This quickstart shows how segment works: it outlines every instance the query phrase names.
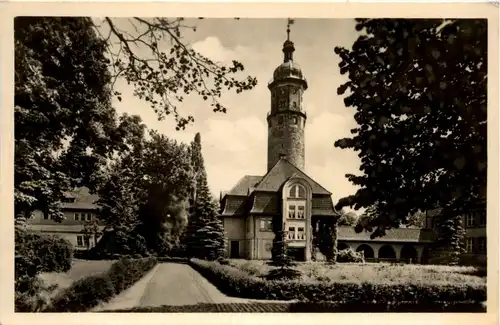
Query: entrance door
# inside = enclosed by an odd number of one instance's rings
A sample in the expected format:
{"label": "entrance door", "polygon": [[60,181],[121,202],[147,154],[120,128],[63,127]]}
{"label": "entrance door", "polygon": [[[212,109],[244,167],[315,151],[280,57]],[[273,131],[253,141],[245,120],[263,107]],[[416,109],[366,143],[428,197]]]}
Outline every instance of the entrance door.
{"label": "entrance door", "polygon": [[239,258],[239,241],[231,241],[230,246],[230,257],[233,258]]}

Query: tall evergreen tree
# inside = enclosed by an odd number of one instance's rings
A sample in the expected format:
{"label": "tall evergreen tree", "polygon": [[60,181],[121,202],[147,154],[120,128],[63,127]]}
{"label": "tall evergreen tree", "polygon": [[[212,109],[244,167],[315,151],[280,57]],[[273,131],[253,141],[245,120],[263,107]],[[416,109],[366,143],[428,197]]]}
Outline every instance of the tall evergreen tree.
{"label": "tall evergreen tree", "polygon": [[226,249],[226,239],[222,222],[218,217],[218,208],[213,199],[208,186],[207,176],[201,151],[201,135],[197,133],[191,147],[192,166],[196,169],[194,173],[193,184],[193,202],[190,211],[189,222],[186,237],[186,248],[188,256],[212,260],[223,257]]}

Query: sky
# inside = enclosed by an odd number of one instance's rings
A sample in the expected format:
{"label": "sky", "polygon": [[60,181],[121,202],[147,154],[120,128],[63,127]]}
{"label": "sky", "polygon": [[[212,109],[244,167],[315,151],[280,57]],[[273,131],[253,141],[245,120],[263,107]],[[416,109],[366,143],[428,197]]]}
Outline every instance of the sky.
{"label": "sky", "polygon": [[[114,104],[118,112],[139,115],[148,127],[179,141],[189,143],[197,132],[201,134],[203,154],[211,191],[218,199],[220,191],[229,191],[243,175],[265,175],[267,166],[267,129],[266,115],[270,110],[270,94],[267,85],[275,68],[283,62],[282,44],[286,39],[286,19],[226,19],[209,18],[201,20],[187,20],[186,24],[196,26],[196,32],[188,30],[183,32],[183,41],[200,53],[216,62],[229,63],[233,60],[241,62],[246,69],[237,76],[245,77],[249,75],[256,77],[258,82],[254,89],[238,94],[229,90],[219,101],[228,108],[227,113],[214,113],[208,103],[195,95],[189,96],[178,108],[184,115],[192,114],[196,120],[183,131],[176,131],[173,117],[160,121],[147,103],[133,96],[133,89],[122,80],[118,80],[117,87],[123,94],[121,103],[115,99]],[[300,65],[308,83],[303,102],[307,115],[305,134],[305,172],[331,192],[334,202],[343,197],[355,193],[356,189],[344,176],[348,173],[359,174],[360,159],[354,151],[334,147],[334,142],[338,139],[351,136],[350,129],[356,127],[353,107],[345,108],[342,96],[337,95],[337,87],[346,81],[346,76],[340,75],[338,64],[341,60],[334,52],[335,46],[351,47],[358,36],[353,19],[296,19],[291,28],[290,38],[295,44],[294,62]],[[129,26],[123,19],[123,26]]]}

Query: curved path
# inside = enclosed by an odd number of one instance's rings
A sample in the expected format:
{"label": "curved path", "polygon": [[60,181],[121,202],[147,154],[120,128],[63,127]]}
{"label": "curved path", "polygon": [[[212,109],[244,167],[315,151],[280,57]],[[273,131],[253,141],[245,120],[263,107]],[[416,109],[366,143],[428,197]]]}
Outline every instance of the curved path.
{"label": "curved path", "polygon": [[187,264],[169,263],[159,263],[156,267],[130,288],[126,290],[114,298],[107,304],[97,307],[92,311],[127,309],[134,307],[150,307],[166,305],[193,305],[199,303],[236,303],[263,302],[257,300],[229,297],[220,292],[219,290],[196,271]]}

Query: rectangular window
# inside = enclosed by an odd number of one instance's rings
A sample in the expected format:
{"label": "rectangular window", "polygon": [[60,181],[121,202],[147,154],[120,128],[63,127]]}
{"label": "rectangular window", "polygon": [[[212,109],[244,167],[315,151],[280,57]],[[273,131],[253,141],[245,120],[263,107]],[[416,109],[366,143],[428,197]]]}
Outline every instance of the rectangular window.
{"label": "rectangular window", "polygon": [[75,221],[79,221],[79,213],[75,213],[74,215],[74,219]]}
{"label": "rectangular window", "polygon": [[478,238],[478,252],[481,253],[486,253],[486,238],[484,237],[480,237],[482,238]]}
{"label": "rectangular window", "polygon": [[294,219],[296,216],[296,212],[295,205],[290,205],[289,208],[289,218]]}
{"label": "rectangular window", "polygon": [[304,219],[305,217],[305,212],[304,214],[305,208],[304,206],[299,206],[298,209],[298,216],[296,216],[300,219]]}
{"label": "rectangular window", "polygon": [[473,252],[473,238],[466,238],[466,252],[470,253]]}
{"label": "rectangular window", "polygon": [[92,214],[91,213],[87,213],[87,219],[85,220],[90,221],[91,221],[92,218]]}
{"label": "rectangular window", "polygon": [[475,214],[471,212],[472,213],[468,213],[466,217],[467,219],[467,227],[474,227],[475,223],[474,216],[475,218]]}
{"label": "rectangular window", "polygon": [[270,232],[273,231],[272,226],[272,218],[261,218],[260,221],[260,231],[266,232]]}
{"label": "rectangular window", "polygon": [[295,239],[295,227],[289,227],[288,231],[288,235],[287,238],[290,239]]}
{"label": "rectangular window", "polygon": [[480,212],[479,213],[479,225],[481,226],[485,226],[486,224],[486,211],[482,211]]}
{"label": "rectangular window", "polygon": [[304,227],[298,227],[298,238],[296,239],[303,240],[305,239],[305,234]]}
{"label": "rectangular window", "polygon": [[84,238],[85,246],[88,247],[90,246],[90,238],[89,236],[85,236]]}
{"label": "rectangular window", "polygon": [[77,246],[81,246],[79,247],[83,246],[83,236],[79,236],[81,235],[77,236]]}

